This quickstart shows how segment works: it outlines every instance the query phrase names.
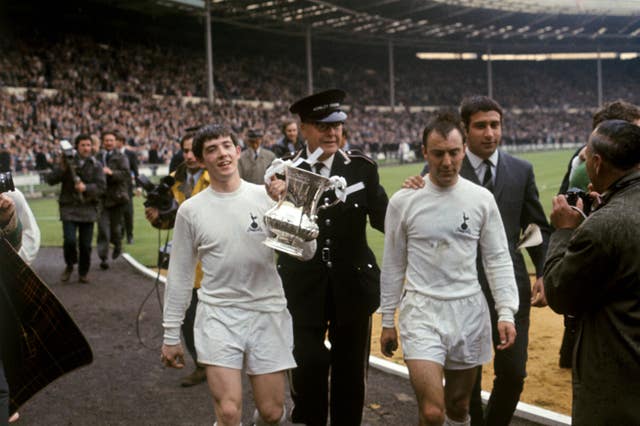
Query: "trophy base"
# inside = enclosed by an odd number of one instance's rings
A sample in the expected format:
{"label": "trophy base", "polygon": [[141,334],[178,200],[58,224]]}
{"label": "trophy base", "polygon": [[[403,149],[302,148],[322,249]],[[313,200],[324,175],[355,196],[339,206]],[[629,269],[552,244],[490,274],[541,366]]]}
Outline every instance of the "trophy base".
{"label": "trophy base", "polygon": [[303,249],[292,245],[288,243],[281,241],[276,238],[268,238],[262,243],[271,248],[287,254],[300,260],[303,260],[302,256],[303,254]]}

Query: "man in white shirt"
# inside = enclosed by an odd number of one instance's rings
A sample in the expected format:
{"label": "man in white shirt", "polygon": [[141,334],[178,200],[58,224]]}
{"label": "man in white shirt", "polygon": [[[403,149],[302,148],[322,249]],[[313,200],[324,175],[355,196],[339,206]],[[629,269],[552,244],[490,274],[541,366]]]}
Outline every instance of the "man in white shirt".
{"label": "man in white shirt", "polygon": [[[225,126],[211,125],[200,129],[194,137],[193,152],[206,168],[210,177],[210,186],[182,203],[177,213],[165,299],[163,325],[165,330],[161,358],[164,365],[182,369],[184,352],[180,343],[180,329],[191,295],[197,260],[201,261],[203,274],[194,328],[195,344],[199,362],[205,366],[218,424],[236,426],[240,423],[242,400],[241,369],[245,366],[251,382],[257,410],[254,420],[256,424],[280,424],[287,418],[284,407],[285,371],[296,366],[292,353],[293,337],[291,317],[287,309],[281,281],[276,269],[273,251],[261,243],[267,235],[263,219],[265,212],[274,205],[263,186],[245,182],[240,178],[237,167],[240,150]],[[315,251],[315,240],[305,246],[305,258],[311,258]]]}
{"label": "man in white shirt", "polygon": [[[514,316],[518,308],[518,294],[506,236],[498,208],[491,192],[459,176],[466,149],[458,115],[445,113],[439,115],[428,124],[423,133],[423,152],[430,171],[423,188],[418,190],[406,189],[397,192],[390,200],[385,219],[385,246],[381,279],[381,311],[384,319],[380,342],[383,353],[390,357],[398,344],[394,315],[396,308],[400,306],[399,325],[405,359],[418,402],[420,425],[470,425],[469,402],[478,366],[491,360],[491,324],[488,306],[480,286],[476,266],[477,249],[481,247],[481,255],[499,318],[500,350],[510,347],[515,340]],[[447,383],[443,389],[443,376]]]}

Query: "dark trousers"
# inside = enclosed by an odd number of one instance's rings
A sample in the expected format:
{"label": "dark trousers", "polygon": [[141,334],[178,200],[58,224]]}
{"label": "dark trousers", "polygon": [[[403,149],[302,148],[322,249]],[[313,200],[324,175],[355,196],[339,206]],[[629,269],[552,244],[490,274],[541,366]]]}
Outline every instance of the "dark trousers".
{"label": "dark trousers", "polygon": [[83,222],[63,221],[63,250],[65,262],[67,266],[72,266],[78,263],[78,271],[80,276],[86,275],[90,268],[94,222]]}
{"label": "dark trousers", "polygon": [[133,205],[132,194],[130,194],[130,198],[128,202],[124,207],[123,212],[123,219],[125,234],[128,241],[133,240]]}
{"label": "dark trousers", "polygon": [[[331,320],[326,327],[296,327],[294,318],[294,356],[298,367],[289,372],[291,393],[294,404],[292,415],[292,422],[314,426],[327,424],[329,408],[332,425],[361,425],[366,383],[366,376],[370,346],[371,321],[369,316],[359,321],[341,324]],[[327,349],[324,343],[327,328],[331,349]],[[329,400],[329,372],[331,392]]]}
{"label": "dark trousers", "polygon": [[496,347],[500,341],[497,325],[497,314],[495,310],[495,303],[490,294],[485,293],[489,305],[491,317],[494,352],[494,370],[495,376],[490,398],[483,416],[480,392],[481,392],[481,368],[479,368],[476,383],[472,392],[470,406],[471,426],[485,425],[490,426],[509,425],[523,389],[526,370],[530,306],[530,289],[519,288],[520,307],[515,317],[515,325],[517,336],[513,346],[505,350],[497,350]]}
{"label": "dark trousers", "polygon": [[185,345],[188,351],[191,355],[195,364],[197,365],[197,353],[195,348],[194,335],[194,325],[197,305],[198,303],[197,289],[193,288],[191,302],[189,306],[186,311],[184,320],[181,328]]}
{"label": "dark trousers", "polygon": [[9,410],[9,391],[8,384],[5,377],[4,369],[2,361],[2,357],[0,353],[0,426],[8,426]]}
{"label": "dark trousers", "polygon": [[98,223],[98,233],[97,244],[98,254],[101,260],[105,261],[108,259],[109,251],[109,243],[114,244],[114,251],[121,252],[122,236],[122,218],[125,205],[121,205],[107,208],[103,208]]}

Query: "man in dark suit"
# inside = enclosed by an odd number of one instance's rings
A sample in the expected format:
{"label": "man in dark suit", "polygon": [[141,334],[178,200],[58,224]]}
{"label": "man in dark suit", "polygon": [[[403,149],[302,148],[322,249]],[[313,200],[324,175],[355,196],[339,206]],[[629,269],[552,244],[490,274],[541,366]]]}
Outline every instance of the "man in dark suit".
{"label": "man in dark suit", "polygon": [[[471,425],[509,425],[523,388],[526,371],[530,306],[545,306],[542,278],[545,255],[551,230],[539,199],[532,164],[498,149],[502,135],[502,109],[496,101],[486,96],[474,96],[463,99],[460,108],[460,113],[464,127],[467,145],[467,154],[462,164],[460,176],[486,187],[493,192],[500,212],[508,241],[519,293],[519,309],[515,317],[517,337],[514,346],[505,350],[495,350],[494,367],[495,377],[490,399],[483,416],[481,398],[481,367],[479,370],[470,405]],[[517,248],[521,232],[531,223],[539,225],[543,238],[543,244],[527,248],[535,268],[537,279],[532,290],[523,255]],[[494,349],[500,344],[497,328],[497,315],[482,263],[478,260],[479,279],[490,308]]]}
{"label": "man in dark suit", "polygon": [[[516,408],[526,378],[526,366],[530,309],[532,302],[537,303],[543,289],[542,280],[544,262],[549,236],[551,230],[539,199],[532,164],[498,150],[502,134],[502,109],[495,100],[483,96],[473,96],[462,100],[460,111],[467,137],[468,150],[460,175],[492,190],[501,214],[509,245],[519,292],[519,310],[515,317],[517,336],[514,346],[502,351],[496,350],[494,361],[495,376],[493,389],[483,418],[487,425],[508,425]],[[544,239],[541,245],[527,249],[535,267],[537,279],[532,293],[530,281],[522,253],[517,248],[517,243],[523,230],[531,223],[538,224]],[[494,348],[500,343],[496,328],[497,316],[482,265],[478,263],[482,287],[489,304],[492,321]],[[472,424],[482,424],[482,407],[480,402],[481,374],[480,370],[471,403]]]}
{"label": "man in dark suit", "polygon": [[128,182],[128,188],[129,200],[123,212],[123,222],[126,235],[127,244],[133,244],[133,189],[137,178],[139,174],[137,155],[135,151],[126,148],[125,142],[126,142],[124,135],[118,134],[116,138],[116,149],[126,157],[129,163],[130,171],[130,178]]}
{"label": "man in dark suit", "polygon": [[96,156],[97,160],[103,165],[103,169],[106,179],[107,186],[101,201],[101,212],[98,224],[98,231],[97,244],[98,254],[101,260],[100,266],[103,270],[109,268],[108,258],[110,242],[114,245],[111,259],[115,259],[121,254],[122,226],[123,211],[129,199],[128,186],[130,179],[130,171],[127,158],[115,148],[116,140],[116,132],[106,131],[102,133],[102,149]]}
{"label": "man in dark suit", "polygon": [[[384,231],[384,220],[388,198],[380,184],[376,163],[357,151],[339,152],[343,123],[348,116],[339,108],[346,92],[334,89],[316,94],[297,101],[289,110],[301,117],[301,131],[306,141],[306,147],[296,153],[294,159],[307,159],[318,149],[324,150],[312,171],[325,176],[341,175],[353,191],[345,201],[318,213],[319,235],[317,239],[318,248],[312,261],[303,262],[284,254],[279,255],[278,266],[293,321],[294,335],[294,355],[298,367],[290,372],[291,395],[295,404],[291,416],[292,422],[310,425],[326,425],[329,409],[332,424],[357,425],[361,423],[366,379],[366,368],[370,347],[371,315],[379,305],[379,271],[375,257],[367,244],[366,235],[367,216],[373,228]],[[320,203],[330,203],[334,199],[326,193]],[[299,167],[312,170],[305,161]],[[327,331],[331,349],[325,346]],[[329,396],[329,374],[331,383]]]}
{"label": "man in dark suit", "polygon": [[[538,198],[538,192],[531,164],[497,149],[502,136],[502,109],[496,101],[485,96],[473,96],[463,100],[460,106],[460,112],[466,133],[468,150],[459,175],[491,189],[498,205],[508,240],[520,298],[520,305],[515,318],[517,335],[515,344],[509,349],[495,352],[494,364],[495,376],[492,393],[483,418],[487,425],[508,425],[518,404],[526,376],[527,348],[529,341],[529,313],[532,301],[531,285],[522,254],[516,247],[522,231],[532,222],[539,226],[543,236],[543,244],[527,249],[535,267],[537,279],[533,291],[535,300],[543,296],[542,278],[545,255],[551,229]],[[494,349],[500,342],[496,327],[497,317],[482,264],[478,263],[481,285],[490,307]],[[483,424],[482,407],[480,400],[481,379],[483,375],[479,372],[470,407],[472,424]]]}

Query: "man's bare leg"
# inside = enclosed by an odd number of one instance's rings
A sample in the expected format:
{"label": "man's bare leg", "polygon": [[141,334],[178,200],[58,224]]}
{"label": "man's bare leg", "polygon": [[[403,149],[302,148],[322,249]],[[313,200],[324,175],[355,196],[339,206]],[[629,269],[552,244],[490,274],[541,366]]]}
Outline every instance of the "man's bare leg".
{"label": "man's bare leg", "polygon": [[214,408],[218,426],[236,426],[240,424],[242,413],[242,393],[241,370],[217,366],[207,365],[206,369],[208,385],[213,398]]}
{"label": "man's bare leg", "polygon": [[446,383],[445,388],[445,397],[446,417],[455,422],[465,424],[469,421],[469,406],[471,394],[475,381],[477,373],[477,367],[463,370],[444,370]]}
{"label": "man's bare leg", "polygon": [[421,360],[406,360],[412,386],[416,395],[418,405],[420,426],[441,426],[445,419],[445,406],[443,380],[444,373],[442,365],[431,361]]}
{"label": "man's bare leg", "polygon": [[256,425],[278,425],[283,423],[286,418],[284,407],[285,391],[285,384],[286,380],[284,370],[277,372],[250,376],[256,406],[260,419],[255,419]]}

